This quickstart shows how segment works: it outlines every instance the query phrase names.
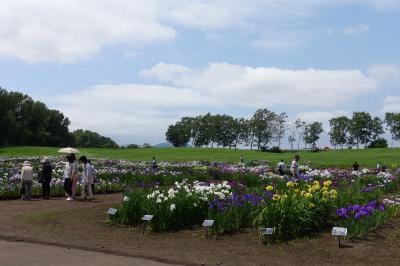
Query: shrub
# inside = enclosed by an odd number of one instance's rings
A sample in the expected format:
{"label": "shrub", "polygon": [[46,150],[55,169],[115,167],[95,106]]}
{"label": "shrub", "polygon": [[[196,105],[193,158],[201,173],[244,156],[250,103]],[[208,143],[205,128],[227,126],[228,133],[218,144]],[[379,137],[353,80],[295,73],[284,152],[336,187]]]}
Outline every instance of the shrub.
{"label": "shrub", "polygon": [[387,143],[386,139],[380,138],[372,142],[368,145],[368,148],[386,148],[388,147],[388,143]]}

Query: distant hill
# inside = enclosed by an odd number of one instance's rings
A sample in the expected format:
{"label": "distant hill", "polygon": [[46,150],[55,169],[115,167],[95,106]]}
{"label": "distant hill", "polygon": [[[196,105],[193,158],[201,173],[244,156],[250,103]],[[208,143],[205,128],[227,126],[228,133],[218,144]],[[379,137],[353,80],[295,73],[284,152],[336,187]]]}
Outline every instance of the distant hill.
{"label": "distant hill", "polygon": [[172,144],[168,142],[163,142],[165,143],[160,143],[154,146],[155,147],[159,148],[166,147],[173,147],[173,145]]}

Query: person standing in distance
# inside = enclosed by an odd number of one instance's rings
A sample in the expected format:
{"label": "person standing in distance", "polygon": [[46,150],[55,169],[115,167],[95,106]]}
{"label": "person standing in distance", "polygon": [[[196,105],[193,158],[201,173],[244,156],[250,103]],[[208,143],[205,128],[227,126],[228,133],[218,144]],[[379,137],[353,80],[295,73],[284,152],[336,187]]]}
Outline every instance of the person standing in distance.
{"label": "person standing in distance", "polygon": [[24,193],[21,198],[21,200],[31,200],[32,186],[33,173],[33,169],[29,161],[25,161],[21,170],[21,173],[22,185]]}
{"label": "person standing in distance", "polygon": [[50,185],[52,176],[52,171],[53,169],[48,158],[46,157],[44,157],[42,161],[41,179],[42,189],[42,199],[49,199],[50,197]]}
{"label": "person standing in distance", "polygon": [[293,177],[298,177],[299,173],[299,166],[298,161],[300,160],[300,156],[299,155],[295,155],[290,167],[290,170]]}
{"label": "person standing in distance", "polygon": [[277,164],[277,168],[279,175],[283,176],[284,175],[286,170],[286,166],[283,159]]}

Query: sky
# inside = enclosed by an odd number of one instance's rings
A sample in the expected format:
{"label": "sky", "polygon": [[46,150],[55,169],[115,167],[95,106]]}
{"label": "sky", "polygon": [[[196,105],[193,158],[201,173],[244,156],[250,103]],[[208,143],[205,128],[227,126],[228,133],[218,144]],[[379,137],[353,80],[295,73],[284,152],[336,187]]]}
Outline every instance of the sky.
{"label": "sky", "polygon": [[[248,118],[259,108],[267,108],[276,112],[287,112],[291,121],[300,118],[308,122],[320,121],[328,131],[327,121],[333,116],[350,115],[355,111],[367,111],[382,118],[385,112],[400,112],[400,0],[185,0],[56,0],[0,0],[0,86],[8,90],[23,92],[53,108],[62,111],[71,121],[70,129],[85,128],[112,138],[120,144],[165,142],[166,128],[184,116],[195,116],[209,112]],[[325,132],[319,144],[329,145],[328,137]]]}

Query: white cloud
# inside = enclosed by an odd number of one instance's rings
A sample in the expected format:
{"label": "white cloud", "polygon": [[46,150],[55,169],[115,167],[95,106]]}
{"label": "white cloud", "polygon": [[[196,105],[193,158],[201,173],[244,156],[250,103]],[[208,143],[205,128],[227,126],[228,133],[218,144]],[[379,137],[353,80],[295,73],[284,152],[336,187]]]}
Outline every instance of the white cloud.
{"label": "white cloud", "polygon": [[400,70],[398,67],[391,65],[374,65],[369,68],[368,73],[369,74],[374,77],[378,80],[383,82],[397,80],[400,78]]}
{"label": "white cloud", "polygon": [[384,101],[383,112],[399,112],[400,114],[400,96],[388,96],[384,98]]}
{"label": "white cloud", "polygon": [[161,62],[156,65],[150,69],[143,70],[139,72],[139,76],[143,78],[156,78],[161,81],[171,81],[177,78],[179,78],[185,75],[192,73],[192,69],[188,67],[182,65],[174,64],[169,64],[163,63]]}
{"label": "white cloud", "polygon": [[[291,36],[297,34],[303,22],[313,18],[318,11],[336,6],[367,5],[379,10],[391,10],[400,6],[399,1],[393,0],[374,1],[370,0],[340,0],[336,1],[314,0],[293,1],[283,0],[207,0],[203,1],[191,0],[184,1],[176,0],[117,0],[113,1],[105,0],[87,0],[83,1],[75,0],[0,0],[0,57],[13,57],[30,63],[45,62],[72,62],[89,58],[99,53],[104,47],[120,44],[135,49],[149,42],[173,40],[177,34],[175,29],[182,27],[210,32],[219,31],[234,31],[242,33],[249,41],[249,45],[261,48],[274,50],[278,47],[292,49],[298,46],[298,39]],[[364,24],[344,30],[350,34],[367,31],[369,26]]]}
{"label": "white cloud", "polygon": [[81,128],[94,130],[104,135],[113,137],[121,143],[129,143],[130,141],[143,142],[151,141],[154,143],[160,140],[165,133],[166,127],[184,115],[184,111],[188,109],[194,110],[198,105],[207,108],[210,106],[218,106],[218,103],[214,100],[199,94],[189,89],[181,89],[173,87],[151,85],[129,84],[120,84],[116,85],[108,84],[92,87],[46,100],[52,108],[56,108],[62,111],[72,121],[71,128],[73,130]]}
{"label": "white cloud", "polygon": [[348,27],[344,29],[343,28],[343,33],[347,35],[355,35],[364,33],[368,32],[370,28],[369,25],[365,24],[358,24],[360,25],[356,25]]}
{"label": "white cloud", "polygon": [[[376,91],[379,86],[379,80],[358,70],[324,70],[312,69],[292,70],[275,68],[253,67],[220,63],[212,63],[205,69],[189,69],[185,66],[183,71],[176,75],[176,65],[170,65],[164,64],[162,68],[158,65],[141,73],[152,73],[152,77],[164,82],[170,83],[174,86],[191,89],[225,104],[248,107],[273,106],[282,105],[329,108],[364,94]],[[170,66],[172,70],[167,69]]]}
{"label": "white cloud", "polygon": [[148,42],[174,39],[176,32],[171,28],[161,24],[157,21],[157,2],[153,0],[142,1],[138,0],[127,1],[121,0],[112,1],[102,0],[88,0],[84,1],[74,0],[18,0],[14,1],[0,0],[0,57],[14,57],[27,62],[44,62],[48,61],[69,62],[92,56],[98,53],[104,46],[119,43],[135,46]]}
{"label": "white cloud", "polygon": [[[339,115],[348,114],[343,110],[330,111],[344,102],[353,100],[361,95],[376,91],[383,82],[384,75],[378,73],[386,73],[388,68],[382,66],[365,73],[359,70],[323,70],[311,69],[295,70],[234,65],[223,63],[214,63],[205,68],[196,69],[181,65],[160,63],[151,68],[140,72],[141,77],[155,79],[160,84],[154,85],[132,84],[107,84],[90,87],[74,92],[45,100],[51,107],[63,111],[72,122],[71,129],[85,128],[97,131],[104,135],[111,136],[121,143],[136,142],[159,142],[163,138],[167,126],[176,121],[183,116],[207,112],[211,110],[233,108],[240,112],[240,108],[245,107],[255,109],[264,107],[283,110],[287,107],[306,108],[323,108],[316,112],[302,112],[297,116],[309,122],[320,121],[325,124],[330,118]],[[400,100],[395,97],[385,100],[386,108],[399,106]]]}
{"label": "white cloud", "polygon": [[293,120],[294,121],[299,118],[303,121],[308,122],[306,123],[320,122],[323,124],[323,128],[326,133],[330,130],[329,120],[332,118],[340,116],[348,116],[349,118],[349,112],[342,110],[336,110],[334,111],[322,111],[306,112],[302,112],[298,114],[297,114]]}

